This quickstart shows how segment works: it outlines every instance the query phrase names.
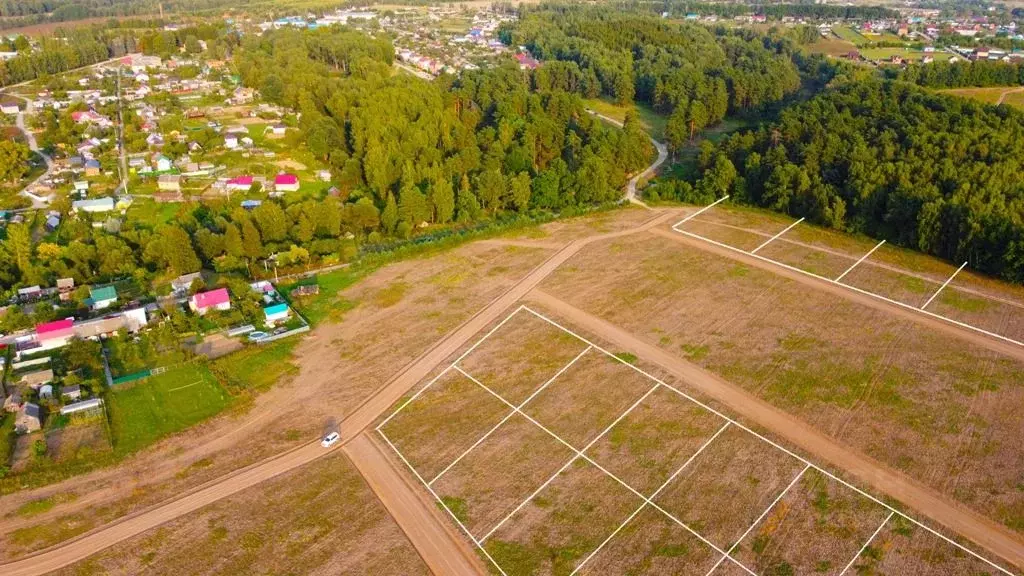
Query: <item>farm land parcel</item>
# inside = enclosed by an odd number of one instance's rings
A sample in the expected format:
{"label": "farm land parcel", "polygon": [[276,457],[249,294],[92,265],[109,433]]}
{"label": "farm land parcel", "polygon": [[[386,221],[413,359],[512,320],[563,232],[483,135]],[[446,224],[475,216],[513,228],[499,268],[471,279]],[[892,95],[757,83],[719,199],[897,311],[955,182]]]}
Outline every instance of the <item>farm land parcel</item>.
{"label": "farm land parcel", "polygon": [[[859,560],[866,543],[893,521],[935,538],[929,551],[870,550],[883,561],[888,553],[962,560],[969,556],[995,573],[997,568],[906,518],[898,512],[694,398],[680,382],[656,378],[651,369],[622,360],[593,338],[584,339],[547,317],[523,305],[399,403],[377,430],[481,551],[496,574],[628,573],[745,574],[821,571],[835,573]],[[421,432],[444,418],[444,423],[434,435]],[[449,464],[434,455],[442,451]]]}

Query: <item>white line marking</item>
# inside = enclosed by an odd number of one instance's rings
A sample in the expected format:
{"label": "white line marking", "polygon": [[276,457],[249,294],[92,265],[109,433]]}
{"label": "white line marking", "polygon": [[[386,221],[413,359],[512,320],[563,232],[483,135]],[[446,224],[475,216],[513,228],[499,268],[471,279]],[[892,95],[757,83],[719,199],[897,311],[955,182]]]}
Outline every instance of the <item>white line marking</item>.
{"label": "white line marking", "polygon": [[890,513],[874,532],[850,561],[838,576],[843,576],[852,566],[877,535],[889,521],[893,516],[895,512],[890,512]]}
{"label": "white line marking", "polygon": [[677,229],[676,232],[729,250],[755,258],[781,267],[791,271],[806,275],[826,282],[838,285],[858,293],[875,298],[906,309],[973,331],[1019,346],[1024,347],[1024,343],[1002,335],[995,333],[913,306],[868,291],[857,287],[824,277],[814,273],[767,258],[760,255],[750,253],[726,244],[692,233]]}
{"label": "white line marking", "polygon": [[729,195],[727,195],[689,215],[672,226],[673,229],[706,211],[729,198]]}
{"label": "white line marking", "polygon": [[202,379],[187,385],[167,390],[167,392],[172,392],[185,389],[194,386],[201,384],[205,382],[206,381]]}
{"label": "white line marking", "polygon": [[788,231],[804,220],[805,218],[801,217],[800,219],[794,222],[790,225],[775,235],[765,241],[751,252],[752,254],[757,252],[764,247],[776,239],[780,237]]}
{"label": "white line marking", "polygon": [[485,535],[481,539],[481,543],[485,540],[527,503],[544,487],[552,481],[574,461],[581,457],[600,468],[601,467],[582,454],[597,442],[612,428],[616,425],[660,386],[657,382],[631,406],[611,423],[599,434],[594,438],[581,450],[576,448],[525,413],[519,410],[513,405],[457,366],[454,367],[510,407],[517,413],[525,418],[575,453],[574,457],[528,498],[522,502]]}
{"label": "white line marking", "polygon": [[503,424],[520,410],[536,396],[546,388],[588,352],[593,347],[587,346],[584,350],[563,367],[559,371],[524,400],[513,410],[509,411],[507,415],[472,445],[468,448],[433,478],[428,484],[432,485],[441,477],[499,428]]}
{"label": "white line marking", "polygon": [[655,498],[695,459],[730,425],[727,421],[723,426],[702,445],[669,477],[659,486],[655,492],[645,499],[645,502],[641,505],[628,517],[596,548],[574,569],[570,576],[574,575],[606,545],[610,541],[637,515]]}
{"label": "white line marking", "polygon": [[407,406],[457,363],[474,350],[488,338],[524,308],[526,306],[520,305],[516,310],[511,313],[482,337],[475,342],[471,347],[464,352],[450,365],[426,384],[411,397],[403,403],[390,415],[376,427],[378,431]]}
{"label": "white line marking", "polygon": [[1009,576],[1014,576],[1012,573],[924,524],[902,513],[886,503],[830,472],[814,464],[797,454],[696,399],[675,387],[665,383],[656,377],[635,366],[620,359],[605,349],[582,336],[524,305],[525,310],[585,342],[607,355],[653,380],[684,398],[724,419],[755,437],[818,471],[826,476],[902,517],[932,534],[961,549],[1003,573]]}
{"label": "white line marking", "polygon": [[378,429],[377,431],[381,436],[425,487],[436,500],[470,539],[497,569],[503,576],[507,576],[506,572],[500,566],[473,535],[468,529],[448,507],[436,492],[432,489],[398,449],[390,440],[382,430]]}
{"label": "white line marking", "polygon": [[726,557],[731,555],[732,553],[746,537],[763,519],[800,479],[811,466],[809,463],[800,472],[760,515],[740,537],[727,551],[725,555],[719,559],[705,575],[710,576]]}
{"label": "white line marking", "polygon": [[847,269],[838,277],[834,281],[838,283],[844,277],[865,260],[885,243],[887,241],[882,240],[874,247],[859,259]]}
{"label": "white line marking", "polygon": [[938,289],[921,307],[922,310],[927,307],[952,280],[965,268],[968,263],[969,262],[965,261]]}

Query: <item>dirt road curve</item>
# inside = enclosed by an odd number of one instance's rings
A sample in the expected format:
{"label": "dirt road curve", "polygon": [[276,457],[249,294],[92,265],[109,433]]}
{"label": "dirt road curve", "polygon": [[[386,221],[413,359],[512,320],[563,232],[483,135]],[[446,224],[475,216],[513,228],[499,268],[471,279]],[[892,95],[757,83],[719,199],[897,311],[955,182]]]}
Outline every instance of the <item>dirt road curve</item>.
{"label": "dirt road curve", "polygon": [[[318,458],[330,452],[313,443],[215,480],[198,490],[178,499],[168,501],[90,532],[80,537],[14,562],[0,566],[2,576],[34,576],[44,574],[83,559],[119,542]],[[341,422],[340,431],[346,444],[363,432],[439,363],[460,348],[476,334],[499,317],[569,258],[591,242],[642,232],[660,225],[679,215],[674,211],[665,211],[636,228],[573,241],[533,270],[516,284],[416,359]],[[435,548],[439,538],[452,538],[447,523],[440,520],[424,527],[423,532],[407,533],[415,547],[426,557],[423,551]],[[348,454],[359,470],[370,470],[374,476],[381,465],[363,450],[353,450]],[[382,500],[398,498],[394,493],[377,493]],[[397,518],[401,527],[412,521],[407,518]],[[418,539],[424,534],[429,536],[424,542]],[[393,488],[389,485],[379,485],[386,490]]]}
{"label": "dirt road curve", "polygon": [[426,499],[420,487],[411,485],[407,471],[393,466],[382,450],[391,450],[374,440],[375,432],[367,431],[360,435],[347,445],[344,449],[361,474],[402,529],[416,545],[416,549],[432,572],[438,575],[465,576],[476,576],[487,574],[487,570],[468,543],[458,534],[432,500]]}
{"label": "dirt road curve", "polygon": [[825,281],[778,266],[750,256],[664,229],[657,229],[653,233],[694,247],[721,256],[735,260],[752,267],[765,270],[808,286],[869,307],[883,311],[895,316],[909,320],[969,342],[980,347],[1020,360],[1024,362],[1024,348],[1011,343],[995,339],[945,321],[892,304],[880,299],[871,297],[831,282]]}
{"label": "dirt road curve", "polygon": [[665,369],[695,389],[724,404],[745,421],[764,428],[813,456],[819,464],[827,464],[836,467],[861,484],[870,486],[874,491],[896,499],[927,517],[947,527],[1015,566],[1024,567],[1024,542],[1007,528],[951,502],[947,498],[866,456],[843,446],[796,418],[747,393],[742,389],[620,328],[541,291],[533,290],[527,298],[552,310],[570,322],[614,344],[615,349],[626,350]]}

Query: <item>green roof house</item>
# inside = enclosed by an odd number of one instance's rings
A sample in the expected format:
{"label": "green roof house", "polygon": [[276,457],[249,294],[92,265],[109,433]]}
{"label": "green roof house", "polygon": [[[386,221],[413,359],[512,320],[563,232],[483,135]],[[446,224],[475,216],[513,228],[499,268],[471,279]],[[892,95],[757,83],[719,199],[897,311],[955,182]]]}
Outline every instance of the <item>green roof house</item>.
{"label": "green roof house", "polygon": [[113,285],[107,286],[90,288],[90,298],[92,302],[91,307],[92,310],[99,310],[107,308],[117,301],[117,292]]}
{"label": "green roof house", "polygon": [[290,315],[290,311],[288,305],[285,303],[279,303],[264,308],[264,312],[266,317],[266,324],[271,325],[281,321],[287,320]]}

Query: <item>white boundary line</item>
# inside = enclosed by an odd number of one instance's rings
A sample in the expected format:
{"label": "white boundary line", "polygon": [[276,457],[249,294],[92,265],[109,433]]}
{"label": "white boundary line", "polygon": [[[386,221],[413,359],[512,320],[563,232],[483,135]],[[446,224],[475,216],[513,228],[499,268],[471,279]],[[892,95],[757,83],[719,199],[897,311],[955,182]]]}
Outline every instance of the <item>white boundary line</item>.
{"label": "white boundary line", "polygon": [[442,376],[455,366],[454,365],[474,350],[489,337],[523,309],[525,305],[521,305],[479,339],[468,349],[464,352],[450,365],[432,379],[413,395],[403,403],[390,415],[375,428],[379,431],[403,409],[414,400]]}
{"label": "white boundary line", "polygon": [[838,576],[842,576],[853,566],[856,561],[878,534],[887,524],[893,516],[895,512],[891,512],[886,518],[871,535],[856,554],[839,574]]}
{"label": "white boundary line", "polygon": [[378,428],[377,431],[381,436],[425,487],[441,506],[451,517],[461,529],[497,569],[504,576],[508,576],[507,574],[466,527],[448,507],[436,492],[432,489],[398,449],[390,440],[383,431]]}
{"label": "white boundary line", "polygon": [[787,486],[755,520],[749,527],[711,568],[705,575],[710,576],[727,557],[731,557],[732,553],[749,534],[755,527],[757,527],[764,518],[801,478],[807,470],[811,468],[811,464],[807,464],[793,479]]}
{"label": "white boundary line", "polygon": [[171,389],[167,390],[167,392],[172,392],[181,390],[189,388],[193,386],[201,384],[205,382],[205,379],[201,379],[197,381],[190,384]]}
{"label": "white boundary line", "polygon": [[[427,483],[432,486],[437,480],[447,472],[499,428],[508,420],[520,410],[536,396],[546,388],[588,352],[592,349],[591,345],[587,347],[562,368],[516,407],[512,410],[500,421],[496,424],[472,445],[468,448],[433,478]],[[456,369],[462,372],[461,368],[456,367]]]}
{"label": "white boundary line", "polygon": [[729,245],[692,233],[676,229],[675,231],[681,234],[742,254],[767,262],[780,267],[849,289],[858,293],[878,299],[905,309],[913,311],[940,320],[1019,346],[1024,347],[1024,343],[1011,338],[976,327],[902,302],[891,299],[857,287],[824,277],[802,269],[733,247]]}
{"label": "white boundary line", "polygon": [[727,416],[673,386],[665,383],[656,377],[635,366],[616,357],[605,349],[582,336],[524,305],[525,310],[587,343],[600,351],[664,386],[670,390],[722,418],[766,443],[820,472],[828,477],[889,510],[945,541],[959,548],[1008,576],[1014,576],[1012,573],[924,524],[910,517],[861,489],[853,485],[757,432]]}
{"label": "white boundary line", "polygon": [[[524,305],[517,308],[455,360],[456,364],[520,311],[525,310],[555,327],[573,336],[597,350],[657,383],[624,413],[613,422],[586,447],[585,451],[661,385],[683,397],[779,450],[852,490],[919,527],[962,550],[1007,576],[1014,576],[1012,573],[928,526],[902,513],[886,503],[782,446],[674,387],[665,383],[658,378],[620,358],[586,338]],[[482,543],[496,530],[582,455],[582,451],[577,452],[566,464],[487,534],[481,539],[475,538],[395,446],[381,429],[385,424],[442,375],[457,366],[453,362],[417,392],[414,396],[403,403],[375,429],[439,503],[503,576],[508,576],[504,571],[483,547]],[[629,489],[645,500],[645,504],[649,504],[751,575],[756,575],[732,557],[655,503],[644,497],[624,484]],[[743,252],[735,248],[695,235],[678,230],[676,231],[735,251]],[[793,269],[826,281],[832,281],[805,271]],[[756,255],[753,257],[774,263],[774,261]],[[622,482],[602,468],[594,463],[600,469],[622,483]],[[787,265],[776,263],[784,267],[791,268]],[[502,399],[508,406],[512,405]],[[921,311],[927,315],[932,313]],[[590,459],[583,457],[593,463]]]}
{"label": "white boundary line", "polygon": [[680,225],[708,210],[714,206],[728,199],[729,195],[725,196],[689,215],[678,222],[672,226],[674,230]]}
{"label": "white boundary line", "polygon": [[838,277],[834,281],[838,283],[844,277],[865,260],[883,245],[887,242],[884,239],[875,246],[847,269]]}
{"label": "white boundary line", "polygon": [[570,576],[574,575],[590,560],[599,553],[602,548],[616,535],[637,515],[652,501],[694,460],[731,424],[727,422],[690,456],[682,465],[659,486],[656,491],[649,496],[644,503],[640,506],[628,517],[594,550],[574,569]]}
{"label": "white boundary line", "polygon": [[968,263],[966,260],[936,291],[920,308],[923,310],[933,301],[960,272],[965,268]]}
{"label": "white boundary line", "polygon": [[794,222],[784,229],[770,238],[765,241],[760,245],[751,251],[751,254],[755,253],[766,246],[773,241],[780,237],[787,232],[797,225],[806,219],[802,217],[800,219]]}

